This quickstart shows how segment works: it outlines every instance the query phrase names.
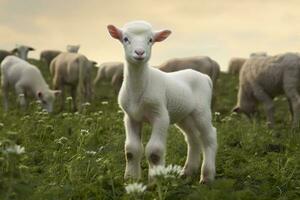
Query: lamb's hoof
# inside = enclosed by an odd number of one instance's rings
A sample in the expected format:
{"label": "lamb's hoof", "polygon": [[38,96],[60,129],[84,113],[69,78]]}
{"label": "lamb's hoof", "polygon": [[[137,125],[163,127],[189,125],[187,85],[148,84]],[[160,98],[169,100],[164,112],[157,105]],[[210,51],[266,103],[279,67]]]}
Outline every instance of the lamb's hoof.
{"label": "lamb's hoof", "polygon": [[198,183],[202,184],[209,185],[213,182],[213,178],[205,177],[201,177],[200,182]]}
{"label": "lamb's hoof", "polygon": [[141,177],[139,174],[135,174],[125,173],[124,176],[124,180],[129,181],[136,181],[142,178]]}
{"label": "lamb's hoof", "polygon": [[199,183],[202,184],[208,184],[208,180],[202,179],[201,179]]}
{"label": "lamb's hoof", "polygon": [[185,178],[190,177],[192,177],[196,175],[198,170],[196,169],[198,168],[193,169],[189,169],[185,168],[181,171],[181,177]]}

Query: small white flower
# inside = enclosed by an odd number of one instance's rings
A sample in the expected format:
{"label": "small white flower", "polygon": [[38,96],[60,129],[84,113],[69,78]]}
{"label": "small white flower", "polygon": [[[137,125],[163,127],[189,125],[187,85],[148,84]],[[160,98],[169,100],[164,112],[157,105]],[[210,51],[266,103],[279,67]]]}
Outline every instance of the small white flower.
{"label": "small white flower", "polygon": [[122,110],[118,110],[118,113],[121,114],[124,112]]}
{"label": "small white flower", "polygon": [[72,101],[72,97],[70,96],[69,96],[65,99],[68,101]]}
{"label": "small white flower", "polygon": [[20,146],[21,145],[12,145],[14,146],[10,146],[5,149],[5,151],[6,153],[19,154],[25,153],[25,148]]}
{"label": "small white flower", "polygon": [[82,129],[81,128],[80,133],[82,136],[89,135],[89,130],[85,129]]}
{"label": "small white flower", "polygon": [[175,175],[176,176],[181,175],[182,169],[182,167],[177,165],[169,165],[167,168],[168,174],[171,175]]}
{"label": "small white flower", "polygon": [[86,102],[82,104],[83,106],[87,107],[91,105],[89,102]]}
{"label": "small white flower", "polygon": [[220,112],[215,112],[216,117],[217,116],[220,116]]}
{"label": "small white flower", "polygon": [[141,183],[131,183],[133,184],[128,184],[125,188],[125,189],[128,194],[137,193],[143,193],[146,189],[147,187]]}
{"label": "small white flower", "polygon": [[107,105],[108,103],[108,101],[102,101],[101,104],[103,105]]}
{"label": "small white flower", "polygon": [[176,165],[170,165],[166,167],[162,166],[157,166],[151,169],[150,170],[149,175],[153,177],[159,177],[161,176],[166,178],[169,177],[175,177],[181,175],[182,169],[180,166]]}
{"label": "small white flower", "polygon": [[63,118],[64,117],[66,117],[70,114],[66,113],[62,113]]}
{"label": "small white flower", "polygon": [[163,166],[157,166],[152,168],[151,167],[149,174],[151,177],[160,176],[166,176],[167,174],[167,169]]}
{"label": "small white flower", "polygon": [[64,144],[68,139],[66,137],[62,137],[54,141],[57,143],[60,144]]}
{"label": "small white flower", "polygon": [[97,153],[94,151],[86,151],[86,154],[91,155],[95,155]]}

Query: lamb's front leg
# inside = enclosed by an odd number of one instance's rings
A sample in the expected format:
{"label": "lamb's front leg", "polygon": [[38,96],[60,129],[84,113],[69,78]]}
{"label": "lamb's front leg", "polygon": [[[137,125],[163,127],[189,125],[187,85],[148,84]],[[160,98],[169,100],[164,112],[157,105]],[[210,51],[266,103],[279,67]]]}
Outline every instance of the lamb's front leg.
{"label": "lamb's front leg", "polygon": [[16,93],[18,96],[18,100],[20,105],[23,110],[25,110],[27,104],[26,101],[25,96],[25,92],[21,84],[17,84],[15,87]]}
{"label": "lamb's front leg", "polygon": [[169,124],[170,124],[168,113],[165,111],[160,113],[160,115],[155,118],[152,122],[152,130],[151,137],[146,147],[146,156],[148,160],[149,166],[149,172],[154,167],[160,165],[164,165],[165,163],[165,158],[166,142]]}
{"label": "lamb's front leg", "polygon": [[142,123],[138,122],[131,118],[126,114],[125,115],[124,120],[126,132],[125,149],[126,166],[124,178],[126,179],[129,178],[139,179],[141,176],[141,168],[140,164],[142,156],[143,150],[143,148],[141,140],[141,135]]}

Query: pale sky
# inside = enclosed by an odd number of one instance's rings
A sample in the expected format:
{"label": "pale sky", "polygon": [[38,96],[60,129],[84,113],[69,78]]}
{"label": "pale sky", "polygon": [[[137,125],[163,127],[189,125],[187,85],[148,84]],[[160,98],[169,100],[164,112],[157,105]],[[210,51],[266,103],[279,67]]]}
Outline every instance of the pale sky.
{"label": "pale sky", "polygon": [[230,57],[247,57],[252,52],[265,51],[272,55],[289,51],[295,52],[300,50],[300,0],[174,0],[170,1],[158,0],[0,0],[0,49],[13,49],[17,43],[33,46],[37,50],[29,54],[29,57],[38,58],[40,51],[46,49],[52,49],[65,50],[66,44],[81,44],[80,52],[99,63],[109,61],[124,61],[123,50],[120,43],[109,36],[106,27],[108,23],[121,27],[128,21],[137,20],[145,20],[152,24],[155,29],[169,29],[173,31],[168,39],[155,45],[152,52],[151,65],[157,65],[170,58],[203,55],[209,56],[220,64],[224,71],[227,67]]}

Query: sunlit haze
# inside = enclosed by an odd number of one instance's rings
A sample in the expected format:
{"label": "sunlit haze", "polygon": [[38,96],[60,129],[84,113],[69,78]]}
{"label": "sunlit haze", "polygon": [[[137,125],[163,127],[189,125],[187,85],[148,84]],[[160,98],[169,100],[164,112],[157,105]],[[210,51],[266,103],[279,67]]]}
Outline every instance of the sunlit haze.
{"label": "sunlit haze", "polygon": [[265,51],[270,55],[290,51],[295,52],[300,49],[300,2],[296,0],[247,0],[212,0],[208,1],[200,0],[191,0],[187,1],[177,0],[168,1],[158,0],[150,0],[142,1],[132,0],[120,1],[112,0],[108,1],[98,0],[0,0],[0,49],[13,49],[16,44],[24,44],[36,48],[35,52],[30,53],[29,57],[38,58],[40,51],[46,49],[52,49],[65,50],[66,44],[81,44],[80,52],[99,63],[107,61],[120,61],[124,59],[121,45],[110,37],[106,28],[107,24],[113,24],[120,27],[126,22],[134,20],[145,20],[152,24],[155,29],[161,29],[166,28],[172,30],[171,36],[165,41],[154,46],[151,61],[151,65],[157,65],[170,58],[200,55],[206,55],[216,60],[221,65],[222,70],[226,70],[230,58],[239,56],[246,57],[252,52]]}

